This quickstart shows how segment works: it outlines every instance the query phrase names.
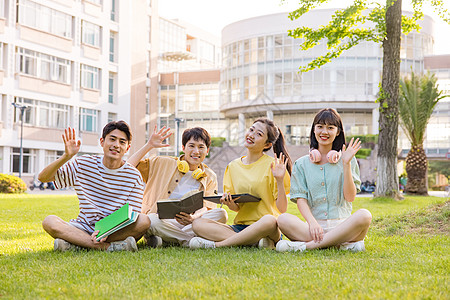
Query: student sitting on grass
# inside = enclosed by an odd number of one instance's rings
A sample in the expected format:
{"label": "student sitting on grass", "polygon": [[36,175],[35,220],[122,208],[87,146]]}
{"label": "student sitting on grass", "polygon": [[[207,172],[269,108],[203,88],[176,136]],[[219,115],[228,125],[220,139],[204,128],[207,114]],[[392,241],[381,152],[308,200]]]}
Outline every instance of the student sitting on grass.
{"label": "student sitting on grass", "polygon": [[170,136],[169,129],[162,129],[156,132],[156,127],[148,142],[127,161],[138,168],[146,184],[142,208],[142,212],[148,214],[151,224],[145,236],[148,245],[153,248],[161,247],[164,242],[175,244],[187,247],[190,241],[195,235],[192,229],[192,221],[198,218],[210,219],[222,223],[227,222],[227,212],[223,209],[217,208],[217,204],[204,200],[204,207],[191,214],[182,212],[173,219],[159,219],[156,209],[156,202],[161,199],[179,199],[188,192],[196,190],[204,191],[204,196],[212,196],[217,194],[217,178],[215,173],[203,163],[212,141],[209,134],[205,129],[198,127],[187,129],[182,134],[182,149],[184,154],[179,157],[157,156],[141,160],[151,149],[166,145],[162,145],[162,141]]}
{"label": "student sitting on grass", "polygon": [[65,145],[65,151],[63,155],[43,169],[39,176],[40,182],[48,182],[53,181],[58,189],[65,188],[71,186],[75,188],[79,201],[79,213],[78,218],[67,222],[54,215],[47,216],[42,224],[45,231],[55,238],[54,249],[62,251],[88,248],[111,251],[120,251],[124,250],[137,251],[136,240],[140,239],[150,225],[148,218],[143,214],[139,214],[136,222],[97,242],[95,238],[98,232],[93,230],[96,222],[109,215],[127,203],[135,212],[140,212],[143,193],[143,182],[139,173],[134,167],[122,160],[125,153],[129,150],[132,136],[128,124],[123,121],[112,121],[105,126],[100,141],[104,155],[100,156],[83,155],[71,160],[80,150],[81,141],[76,139],[75,130],[71,128],[66,129],[62,137]]}
{"label": "student sitting on grass", "polygon": [[[273,122],[265,118],[260,118],[255,121],[245,135],[244,145],[247,151],[247,155],[233,161],[227,166],[224,176],[224,193],[221,201],[232,210],[238,212],[231,226],[208,219],[203,218],[194,220],[193,224],[194,232],[201,237],[196,237],[190,240],[189,248],[209,248],[257,244],[261,248],[273,248],[274,244],[280,239],[280,232],[277,227],[276,218],[280,213],[286,211],[288,203],[286,195],[289,191],[291,163],[285,147],[283,135]],[[247,193],[261,198],[260,202],[235,203],[230,194],[239,194]],[[263,153],[273,148],[276,158],[273,158]]]}
{"label": "student sitting on grass", "polygon": [[337,246],[341,249],[356,252],[365,250],[364,240],[371,222],[371,213],[367,210],[362,208],[351,216],[352,204],[360,185],[359,167],[354,156],[360,148],[360,142],[351,140],[346,148],[342,122],[338,113],[333,109],[323,109],[315,116],[312,126],[310,136],[311,155],[302,157],[296,161],[293,168],[291,190],[291,200],[296,203],[302,215],[306,220],[306,224],[297,217],[287,213],[281,215],[278,219],[278,225],[280,229],[291,241],[284,240],[279,242],[276,247],[276,251],[303,251],[307,249],[323,248]]}

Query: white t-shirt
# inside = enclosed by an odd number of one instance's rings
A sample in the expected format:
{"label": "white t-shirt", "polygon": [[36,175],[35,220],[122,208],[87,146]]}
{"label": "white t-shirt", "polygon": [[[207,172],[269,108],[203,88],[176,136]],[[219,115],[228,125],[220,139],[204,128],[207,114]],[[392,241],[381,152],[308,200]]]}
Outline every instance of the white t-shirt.
{"label": "white t-shirt", "polygon": [[174,190],[171,194],[169,198],[172,199],[179,199],[184,195],[189,192],[195,190],[199,190],[200,186],[200,182],[192,177],[192,175],[193,171],[187,171],[189,172],[185,173]]}
{"label": "white t-shirt", "polygon": [[57,172],[55,178],[54,184],[58,189],[71,186],[75,188],[79,201],[79,206],[80,210],[77,219],[72,221],[80,223],[87,232],[93,232],[95,223],[120,208],[126,203],[129,203],[133,210],[137,212],[141,211],[142,200],[143,196],[143,180],[138,170],[128,163],[117,169],[113,170],[106,168],[103,164],[103,156],[94,156],[84,155],[78,157],[62,166]]}

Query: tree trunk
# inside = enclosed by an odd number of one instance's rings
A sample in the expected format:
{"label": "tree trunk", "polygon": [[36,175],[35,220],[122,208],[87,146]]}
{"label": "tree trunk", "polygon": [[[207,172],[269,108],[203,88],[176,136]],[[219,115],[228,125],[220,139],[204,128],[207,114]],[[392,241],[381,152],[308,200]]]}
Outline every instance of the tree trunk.
{"label": "tree trunk", "polygon": [[[386,10],[386,37],[383,43],[383,56],[382,89],[379,96],[380,113],[379,116],[379,137],[378,146],[376,196],[381,196],[399,198],[399,191],[397,169],[397,158],[398,154],[397,150],[398,128],[398,95],[399,91],[400,59],[401,25],[401,12],[402,0],[397,0]],[[388,5],[393,0],[386,0]]]}
{"label": "tree trunk", "polygon": [[412,146],[406,158],[406,162],[407,182],[405,190],[406,194],[421,195],[428,195],[427,172],[427,158],[422,145],[415,145],[417,146]]}

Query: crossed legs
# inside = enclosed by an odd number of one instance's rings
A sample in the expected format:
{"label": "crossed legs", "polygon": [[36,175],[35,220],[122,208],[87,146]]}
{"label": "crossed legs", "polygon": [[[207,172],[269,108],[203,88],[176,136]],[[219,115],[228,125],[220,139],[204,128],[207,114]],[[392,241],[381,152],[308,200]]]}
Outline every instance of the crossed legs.
{"label": "crossed legs", "polygon": [[343,222],[323,235],[323,240],[319,242],[315,242],[310,234],[308,224],[297,217],[293,215],[286,213],[279,216],[277,221],[280,229],[291,241],[299,241],[306,242],[306,249],[327,248],[327,247],[336,246],[346,242],[354,242],[363,240],[367,234],[372,218],[371,213],[365,209],[360,209]]}
{"label": "crossed legs", "polygon": [[136,241],[141,238],[150,225],[150,222],[147,216],[140,213],[136,222],[114,233],[107,238],[106,242],[100,243],[94,243],[91,239],[91,235],[87,232],[71,225],[66,222],[59,217],[54,215],[47,216],[42,223],[44,230],[55,239],[58,238],[62,239],[72,244],[86,248],[89,248],[101,250],[106,250],[109,246],[111,242],[120,241],[125,239],[129,236],[135,237]]}
{"label": "crossed legs", "polygon": [[228,225],[208,219],[199,218],[193,221],[193,231],[199,236],[215,242],[216,247],[223,247],[247,245],[252,245],[258,242],[261,238],[268,237],[276,243],[280,238],[281,234],[277,226],[277,222],[275,217],[271,215],[266,215],[240,232],[237,233]]}

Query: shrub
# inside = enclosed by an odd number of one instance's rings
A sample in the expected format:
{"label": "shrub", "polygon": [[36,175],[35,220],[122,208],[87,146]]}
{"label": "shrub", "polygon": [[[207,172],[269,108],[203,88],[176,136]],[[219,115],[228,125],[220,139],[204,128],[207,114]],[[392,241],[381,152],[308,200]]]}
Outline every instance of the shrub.
{"label": "shrub", "polygon": [[211,140],[211,147],[221,147],[223,146],[223,142],[227,139],[224,137],[212,137]]}
{"label": "shrub", "polygon": [[23,193],[26,191],[27,187],[24,181],[20,178],[13,175],[1,174],[0,175],[0,193]]}
{"label": "shrub", "polygon": [[361,148],[357,153],[355,156],[357,158],[364,159],[369,156],[370,156],[372,150],[369,148]]}
{"label": "shrub", "polygon": [[374,149],[375,146],[378,142],[378,135],[376,134],[369,134],[365,135],[350,135],[346,137],[347,143],[352,139],[350,138],[355,138],[353,139],[359,138],[363,147],[368,148]]}

